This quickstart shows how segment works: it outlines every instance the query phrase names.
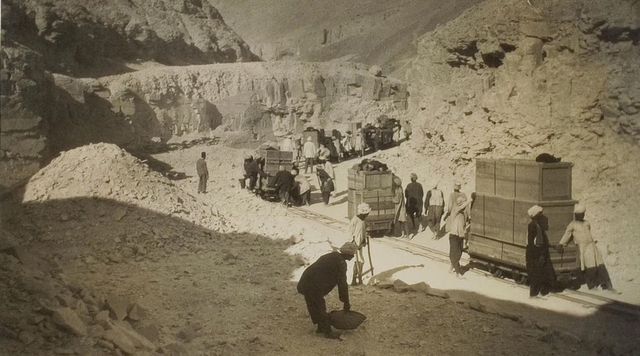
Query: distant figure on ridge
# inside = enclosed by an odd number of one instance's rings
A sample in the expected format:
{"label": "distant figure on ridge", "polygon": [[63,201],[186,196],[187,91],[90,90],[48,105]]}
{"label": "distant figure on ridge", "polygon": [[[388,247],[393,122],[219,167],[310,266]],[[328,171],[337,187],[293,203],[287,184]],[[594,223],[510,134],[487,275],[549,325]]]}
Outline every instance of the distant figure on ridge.
{"label": "distant figure on ridge", "polygon": [[197,160],[196,166],[197,172],[199,178],[198,193],[206,193],[206,185],[209,177],[209,173],[207,167],[206,160],[205,162],[206,157],[206,153],[201,151],[201,158]]}

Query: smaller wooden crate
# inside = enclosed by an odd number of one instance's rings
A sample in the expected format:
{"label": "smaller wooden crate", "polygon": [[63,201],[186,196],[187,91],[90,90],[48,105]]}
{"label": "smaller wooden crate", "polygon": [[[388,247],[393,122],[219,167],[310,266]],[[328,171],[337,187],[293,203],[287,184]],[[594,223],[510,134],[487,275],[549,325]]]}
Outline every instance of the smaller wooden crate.
{"label": "smaller wooden crate", "polygon": [[393,220],[395,211],[395,205],[392,200],[393,198],[393,194],[391,190],[377,190],[365,191],[351,190],[348,191],[348,217],[351,218],[357,215],[357,206],[365,201],[371,208],[371,212],[366,221]]}
{"label": "smaller wooden crate", "polygon": [[517,199],[533,201],[543,201],[570,200],[572,196],[572,163],[565,162],[555,163],[540,163],[532,161],[518,160],[515,165],[516,169],[516,185],[515,194]]}
{"label": "smaller wooden crate", "polygon": [[274,176],[279,170],[279,166],[283,166],[285,170],[290,171],[292,167],[293,161],[293,152],[289,151],[283,151],[272,149],[267,150],[263,150],[261,154],[265,159],[265,163],[264,172]]}
{"label": "smaller wooden crate", "polygon": [[388,190],[392,187],[393,173],[390,171],[383,172],[375,171],[372,172],[362,171],[352,168],[348,169],[348,189],[359,190]]}

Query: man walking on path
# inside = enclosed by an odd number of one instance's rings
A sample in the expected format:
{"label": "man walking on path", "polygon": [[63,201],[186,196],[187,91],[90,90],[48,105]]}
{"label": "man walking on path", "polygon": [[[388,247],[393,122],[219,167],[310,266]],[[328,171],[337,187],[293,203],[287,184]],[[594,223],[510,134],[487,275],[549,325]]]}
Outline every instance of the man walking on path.
{"label": "man walking on path", "polygon": [[349,223],[347,232],[348,236],[357,247],[356,260],[353,274],[352,285],[362,284],[362,275],[364,263],[364,255],[362,250],[367,244],[367,228],[366,219],[371,211],[370,206],[366,203],[360,203],[357,208],[357,215],[352,218]]}
{"label": "man walking on path", "polygon": [[438,187],[438,183],[433,188],[428,191],[426,195],[425,201],[426,221],[429,228],[433,233],[433,239],[437,239],[440,228],[441,219],[443,215],[444,211],[444,196],[442,191]]}
{"label": "man walking on path", "polygon": [[206,186],[208,179],[209,175],[206,162],[206,153],[201,151],[201,158],[197,160],[196,164],[197,172],[199,178],[198,193],[206,193]]}
{"label": "man walking on path", "polygon": [[456,272],[456,276],[459,277],[464,274],[459,262],[463,251],[464,239],[466,235],[466,223],[467,219],[466,208],[473,202],[465,197],[459,197],[451,209],[451,216],[446,226],[449,233],[450,249],[449,255],[452,268]]}
{"label": "man walking on path", "polygon": [[309,169],[311,170],[311,173],[313,173],[313,166],[316,155],[317,148],[313,142],[311,137],[307,137],[307,141],[305,143],[303,147],[303,155],[305,159],[305,174],[307,174]]}
{"label": "man walking on path", "polygon": [[347,279],[347,265],[346,261],[350,261],[354,256],[357,250],[357,246],[351,242],[347,242],[340,248],[339,252],[332,252],[322,256],[304,271],[297,286],[298,292],[304,295],[309,314],[313,324],[318,324],[316,333],[324,333],[325,337],[332,339],[337,339],[341,336],[332,330],[330,320],[326,310],[326,300],[323,298],[337,286],[340,301],[343,302],[343,309],[349,312],[350,306]]}
{"label": "man walking on path", "polygon": [[[421,219],[424,193],[423,188],[421,184],[417,182],[417,175],[412,172],[410,177],[411,181],[406,187],[405,191],[406,203],[406,209],[407,215],[411,218],[413,230],[414,229],[417,231],[423,231],[422,223]],[[418,220],[416,225],[416,219]]]}

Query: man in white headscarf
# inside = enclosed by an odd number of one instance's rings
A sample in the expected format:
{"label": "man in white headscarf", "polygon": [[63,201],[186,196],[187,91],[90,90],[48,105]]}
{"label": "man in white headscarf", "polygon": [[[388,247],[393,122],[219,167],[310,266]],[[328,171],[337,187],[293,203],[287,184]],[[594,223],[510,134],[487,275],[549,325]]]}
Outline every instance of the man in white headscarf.
{"label": "man in white headscarf", "polygon": [[368,241],[366,219],[372,210],[367,203],[360,203],[357,208],[357,215],[350,220],[347,230],[348,238],[357,246],[358,250],[356,254],[356,261],[354,265],[354,269],[352,285],[362,284],[362,274],[364,263],[364,255],[362,249],[367,246]]}
{"label": "man in white headscarf", "polygon": [[556,278],[550,258],[549,251],[549,243],[546,231],[548,228],[548,219],[543,214],[543,208],[538,205],[533,205],[527,212],[531,220],[528,227],[526,253],[525,253],[527,273],[529,278],[530,286],[530,298],[536,298],[540,293],[543,297],[549,293]]}
{"label": "man in white headscarf", "polygon": [[590,223],[584,219],[586,211],[585,205],[577,204],[574,209],[574,220],[570,222],[563,236],[558,245],[560,251],[573,239],[574,243],[578,246],[580,254],[581,269],[584,273],[587,285],[589,289],[593,289],[600,285],[603,290],[613,290],[612,284],[607,270],[604,264],[604,261],[596,245],[597,241],[592,237]]}
{"label": "man in white headscarf", "polygon": [[467,197],[459,196],[451,209],[451,215],[447,222],[446,228],[449,233],[450,249],[449,255],[452,268],[456,273],[456,277],[461,277],[464,272],[461,267],[459,262],[463,253],[464,239],[466,235],[467,208],[472,202],[472,200],[467,200]]}

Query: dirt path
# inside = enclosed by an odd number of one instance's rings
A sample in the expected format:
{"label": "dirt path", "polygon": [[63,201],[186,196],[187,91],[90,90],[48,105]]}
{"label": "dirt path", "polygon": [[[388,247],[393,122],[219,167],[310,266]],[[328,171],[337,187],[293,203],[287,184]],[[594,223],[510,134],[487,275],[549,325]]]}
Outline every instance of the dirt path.
{"label": "dirt path", "polygon": [[[497,282],[478,276],[457,280],[446,272],[447,266],[403,251],[390,249],[374,241],[372,250],[379,286],[350,287],[352,307],[369,317],[358,330],[344,333],[343,341],[326,340],[315,333],[303,300],[294,287],[304,266],[343,242],[346,237],[339,231],[299,217],[281,206],[263,201],[247,192],[238,190],[234,164],[244,152],[216,146],[200,147],[155,156],[171,167],[192,176],[192,156],[205,149],[210,157],[211,180],[208,193],[197,195],[193,177],[169,182],[138,166],[138,162],[106,150],[85,151],[86,159],[71,154],[55,163],[27,186],[24,197],[44,196],[3,211],[3,225],[31,251],[28,255],[0,253],[0,327],[0,354],[51,355],[55,354],[118,355],[128,346],[108,337],[124,326],[147,338],[166,355],[390,355],[460,354],[483,355],[569,355],[600,354],[631,355],[638,352],[637,321],[595,312],[579,313],[549,309],[549,305],[561,306],[555,299],[526,303],[521,300],[522,289],[502,289],[502,299],[489,293]],[[72,336],[69,325],[48,316],[64,305],[70,305],[87,331],[85,336]],[[102,198],[98,192],[115,192],[103,187],[105,165],[122,179],[119,192]],[[335,290],[326,298],[329,310],[341,308]],[[135,355],[151,355],[154,350],[140,346],[128,351]],[[114,311],[118,304],[129,305],[121,318]],[[48,264],[30,264],[27,256],[43,259]],[[197,224],[203,211],[211,215]],[[137,173],[128,178],[121,170]],[[141,198],[150,189],[149,197]]]}

